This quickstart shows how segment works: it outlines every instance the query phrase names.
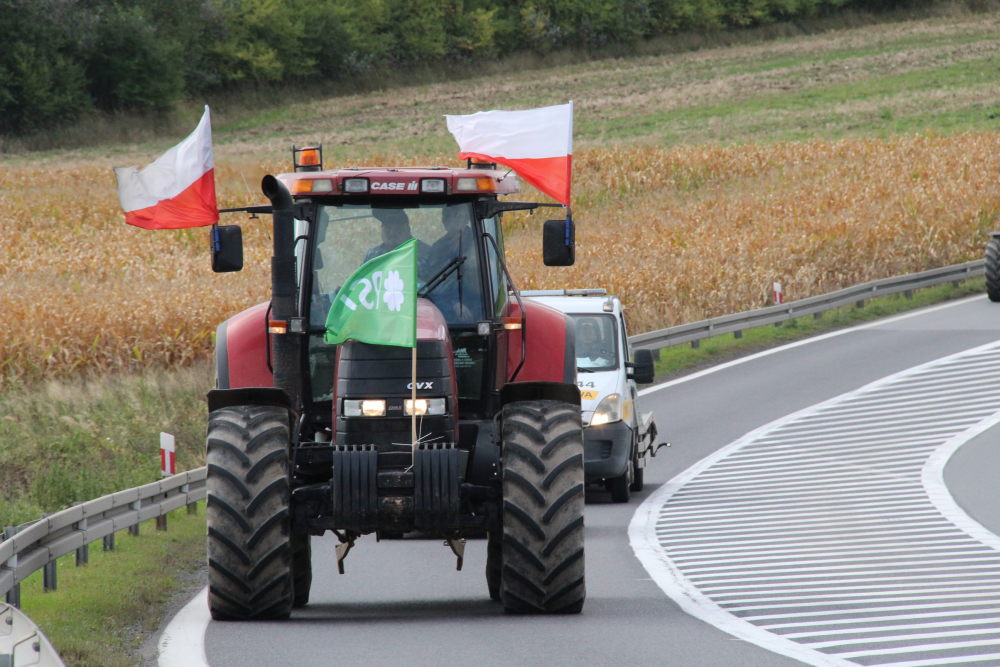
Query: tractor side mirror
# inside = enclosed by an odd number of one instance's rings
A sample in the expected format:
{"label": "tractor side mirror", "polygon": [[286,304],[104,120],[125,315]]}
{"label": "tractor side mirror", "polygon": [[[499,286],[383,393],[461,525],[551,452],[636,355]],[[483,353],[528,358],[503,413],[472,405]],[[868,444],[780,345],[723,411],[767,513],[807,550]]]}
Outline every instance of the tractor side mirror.
{"label": "tractor side mirror", "polygon": [[627,375],[629,379],[633,379],[637,384],[650,384],[654,381],[655,375],[655,369],[652,351],[647,349],[637,349],[634,355],[634,362],[626,365],[632,369]]}
{"label": "tractor side mirror", "polygon": [[212,270],[217,273],[241,271],[243,267],[243,245],[241,228],[237,225],[226,225],[224,226],[213,226],[210,232],[211,262]]}
{"label": "tractor side mirror", "polygon": [[543,261],[546,266],[572,266],[575,261],[575,225],[571,217],[564,219],[546,220],[543,227]]}

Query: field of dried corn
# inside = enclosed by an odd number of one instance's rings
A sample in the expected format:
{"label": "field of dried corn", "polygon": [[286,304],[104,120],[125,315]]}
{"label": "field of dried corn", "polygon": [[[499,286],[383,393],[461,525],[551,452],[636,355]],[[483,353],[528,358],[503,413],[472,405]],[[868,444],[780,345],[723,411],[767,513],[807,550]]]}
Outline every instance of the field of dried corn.
{"label": "field of dried corn", "polygon": [[[826,292],[859,282],[979,258],[987,231],[1000,224],[1000,185],[995,174],[1000,134],[987,132],[955,135],[713,147],[626,147],[578,151],[575,158],[575,215],[578,221],[577,265],[559,270],[542,266],[540,218],[520,214],[506,218],[510,267],[519,288],[604,287],[623,298],[633,333],[766,305],[772,281],[781,281],[789,299]],[[124,226],[109,166],[98,160],[65,167],[18,165],[0,169],[0,236],[5,239],[0,281],[0,387],[25,380],[70,376],[85,370],[101,372],[187,365],[212,354],[215,325],[234,313],[267,299],[269,246],[262,222],[245,223],[246,268],[242,273],[217,275],[209,270],[206,230],[151,232]],[[254,184],[264,173],[285,170],[284,164],[221,160],[217,167],[220,206],[244,205],[249,198],[242,176]],[[455,159],[439,155],[395,160],[404,163],[444,163]]]}

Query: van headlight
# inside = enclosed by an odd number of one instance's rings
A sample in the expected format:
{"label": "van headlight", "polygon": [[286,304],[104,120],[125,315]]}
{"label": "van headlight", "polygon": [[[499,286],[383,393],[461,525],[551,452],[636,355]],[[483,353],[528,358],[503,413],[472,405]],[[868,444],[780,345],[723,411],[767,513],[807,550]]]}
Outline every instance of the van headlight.
{"label": "van headlight", "polygon": [[612,393],[605,397],[601,402],[595,411],[590,421],[590,426],[597,426],[618,421],[622,419],[622,398],[620,394],[616,393]]}

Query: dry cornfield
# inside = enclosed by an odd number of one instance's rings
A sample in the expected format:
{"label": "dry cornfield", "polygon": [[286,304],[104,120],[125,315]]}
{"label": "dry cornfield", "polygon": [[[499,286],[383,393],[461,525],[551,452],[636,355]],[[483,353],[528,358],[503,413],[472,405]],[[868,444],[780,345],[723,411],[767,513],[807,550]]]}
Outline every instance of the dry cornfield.
{"label": "dry cornfield", "polygon": [[[609,148],[580,151],[575,156],[574,214],[578,222],[576,266],[551,269],[541,264],[540,218],[518,214],[505,220],[512,274],[521,288],[605,287],[624,301],[633,333],[765,305],[773,281],[781,281],[789,300],[818,294],[864,281],[979,258],[986,235],[1000,216],[1000,188],[996,172],[1000,133],[734,146]],[[232,314],[267,299],[269,246],[262,223],[231,218],[243,224],[247,266],[242,273],[217,275],[209,270],[206,230],[151,232],[125,226],[116,196],[110,162],[96,159],[67,166],[19,164],[0,168],[0,309],[0,387],[22,380],[67,376],[86,370],[100,372],[180,365],[211,355],[214,327]],[[288,164],[219,156],[216,170],[221,207],[248,203],[243,174],[252,185],[265,173],[287,170]],[[440,156],[372,159],[371,163],[456,163],[454,157]]]}

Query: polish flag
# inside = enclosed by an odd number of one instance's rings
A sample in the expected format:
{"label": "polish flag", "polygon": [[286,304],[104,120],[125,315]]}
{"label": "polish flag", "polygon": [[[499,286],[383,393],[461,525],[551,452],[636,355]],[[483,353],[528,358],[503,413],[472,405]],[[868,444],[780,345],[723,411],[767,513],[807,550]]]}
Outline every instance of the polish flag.
{"label": "polish flag", "polygon": [[461,159],[478,158],[502,164],[514,170],[526,181],[566,206],[570,205],[572,156],[572,125],[573,105],[569,104],[521,111],[491,111],[459,116],[446,115],[448,128],[459,145]]}
{"label": "polish flag", "polygon": [[213,155],[209,109],[206,105],[203,116],[194,132],[179,144],[173,147],[151,164],[140,170],[136,167],[114,168],[118,186],[118,194],[128,224],[147,229],[173,229],[197,227],[215,224],[219,219],[215,188]]}

